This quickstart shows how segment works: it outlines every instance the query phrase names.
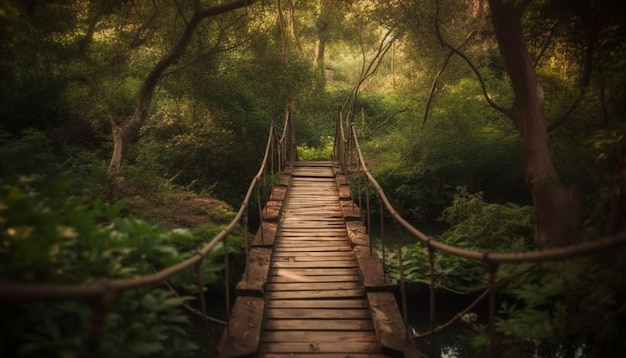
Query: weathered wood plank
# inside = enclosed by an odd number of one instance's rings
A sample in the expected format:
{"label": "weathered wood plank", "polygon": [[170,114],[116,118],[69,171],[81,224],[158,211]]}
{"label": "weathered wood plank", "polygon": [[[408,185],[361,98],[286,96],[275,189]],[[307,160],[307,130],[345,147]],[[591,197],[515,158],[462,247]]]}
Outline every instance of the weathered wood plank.
{"label": "weathered wood plank", "polygon": [[259,346],[265,301],[263,298],[257,297],[242,296],[237,298],[234,305],[229,323],[229,329],[224,331],[217,350],[220,357],[244,357],[254,354]]}
{"label": "weathered wood plank", "polygon": [[264,333],[260,340],[263,342],[334,342],[376,342],[377,338],[374,331],[332,331],[322,332],[300,331],[269,331]]}
{"label": "weathered wood plank", "polygon": [[269,200],[283,201],[285,198],[287,191],[287,187],[285,186],[274,186],[272,189],[271,196],[270,194]]}
{"label": "weathered wood plank", "polygon": [[261,343],[259,347],[259,352],[274,352],[297,353],[311,352],[312,353],[320,353],[329,352],[335,353],[380,352],[381,348],[378,342],[315,342],[311,343],[305,342],[273,342],[271,343]]}
{"label": "weathered wood plank", "polygon": [[313,230],[291,229],[281,229],[280,234],[281,237],[334,237],[332,238],[341,237],[347,240],[348,236],[345,229],[341,230],[334,230],[334,231],[322,228],[318,231]]}
{"label": "weathered wood plank", "polygon": [[286,214],[281,222],[281,229],[314,229],[318,227],[340,228],[346,231],[346,226],[342,218],[329,215],[316,216],[311,218],[294,217],[290,217]]}
{"label": "weathered wood plank", "polygon": [[274,250],[285,252],[348,252],[352,250],[349,245],[343,245],[339,247],[334,246],[334,247],[304,247],[293,246],[289,247],[288,246],[282,247],[278,247]]}
{"label": "weathered wood plank", "polygon": [[280,175],[279,184],[277,185],[282,186],[286,186],[286,187],[290,185],[292,177],[290,174],[282,174]]}
{"label": "weathered wood plank", "polygon": [[268,248],[253,247],[249,252],[245,271],[242,278],[236,286],[237,295],[249,295],[262,297],[263,292],[263,287],[267,279],[270,263],[270,259],[272,254],[272,250]]}
{"label": "weathered wood plank", "polygon": [[354,267],[349,268],[279,268],[281,269],[274,268],[270,268],[269,275],[276,276],[284,276],[291,277],[306,276],[310,275],[315,276],[340,275],[360,274],[359,268]]}
{"label": "weathered wood plank", "polygon": [[288,277],[286,276],[268,276],[267,282],[276,283],[282,282],[285,283],[291,283],[314,282],[358,282],[362,284],[362,277],[359,275],[341,275],[337,276],[325,275],[326,276],[318,275],[292,275]]}
{"label": "weathered wood plank", "polygon": [[274,222],[278,221],[283,203],[283,201],[273,200],[269,200],[264,207],[261,212],[261,216],[263,221]]}
{"label": "weathered wood plank", "polygon": [[358,264],[356,260],[342,260],[338,261],[328,261],[306,262],[301,262],[297,261],[291,262],[279,262],[275,261],[271,263],[271,268],[345,268],[358,267]]}
{"label": "weathered wood plank", "polygon": [[267,222],[262,222],[254,238],[252,243],[252,247],[258,246],[259,247],[269,247],[273,246],[276,236],[277,229],[278,227],[277,223]]}
{"label": "weathered wood plank", "polygon": [[309,331],[338,331],[340,330],[345,331],[374,330],[372,319],[362,320],[343,320],[339,319],[321,320],[306,320],[280,319],[266,319],[263,324],[263,330],[300,330],[305,329]]}
{"label": "weathered wood plank", "polygon": [[348,220],[360,220],[361,218],[361,211],[359,207],[351,200],[347,200],[345,201],[341,201],[341,208],[345,219]]}
{"label": "weathered wood plank", "polygon": [[266,358],[328,358],[337,358],[341,357],[346,358],[389,358],[389,355],[381,353],[354,353],[354,352],[345,354],[331,353],[319,353],[321,352],[313,353],[271,353],[267,352],[265,353],[260,353],[257,357]]}
{"label": "weathered wood plank", "polygon": [[329,256],[325,257],[313,256],[315,257],[307,256],[299,256],[295,255],[287,256],[276,256],[275,254],[274,259],[277,262],[309,262],[332,261],[337,261],[352,260],[355,258],[352,256]]}
{"label": "weathered wood plank", "polygon": [[386,292],[369,292],[367,296],[370,307],[375,329],[378,339],[382,346],[385,352],[395,355],[402,355],[406,357],[418,357],[417,350],[413,341],[407,339],[404,323],[393,294]]}
{"label": "weathered wood plank", "polygon": [[310,299],[314,298],[318,299],[333,298],[354,298],[363,297],[364,293],[364,289],[358,289],[356,290],[335,290],[313,291],[278,291],[266,292],[265,295],[266,299]]}
{"label": "weathered wood plank", "polygon": [[276,282],[269,283],[265,286],[266,291],[292,291],[315,290],[354,290],[362,288],[362,284],[360,281],[356,281],[348,282],[342,281],[340,282],[298,282],[290,283],[280,282],[276,283]]}
{"label": "weathered wood plank", "polygon": [[[343,308],[341,309],[311,308],[271,308],[265,310],[265,317],[271,319],[339,319],[337,318],[346,319],[371,319],[371,314],[368,309]],[[324,300],[318,300],[321,305]]]}
{"label": "weathered wood plank", "polygon": [[362,246],[356,246],[353,251],[356,257],[361,272],[364,278],[364,284],[367,291],[391,291],[396,289],[396,285],[390,280],[385,275],[379,258],[375,251],[370,255],[370,248]]}
{"label": "weathered wood plank", "polygon": [[338,240],[334,241],[328,241],[320,242],[318,246],[314,246],[309,242],[287,242],[276,244],[275,245],[276,248],[302,248],[309,249],[312,251],[318,251],[321,249],[331,250],[350,249],[350,245],[348,244],[346,240]]}
{"label": "weathered wood plank", "polygon": [[347,184],[341,184],[339,185],[338,186],[338,192],[339,200],[350,200],[351,198],[351,189],[349,185]]}
{"label": "weathered wood plank", "polygon": [[290,252],[285,252],[280,250],[276,250],[273,254],[274,257],[292,257],[294,256],[298,258],[309,257],[321,257],[325,258],[336,257],[347,257],[351,258],[354,257],[352,252],[348,251],[341,251],[319,252],[300,252],[296,253]]}
{"label": "weathered wood plank", "polygon": [[[273,308],[277,307],[284,308],[311,308],[320,304],[320,300],[271,300],[266,303],[266,308]],[[331,300],[329,299],[322,302],[329,308],[369,308],[369,302],[364,299],[341,299]]]}
{"label": "weathered wood plank", "polygon": [[353,245],[370,246],[370,237],[368,236],[366,227],[360,222],[358,221],[346,221],[346,228],[348,235],[348,237],[351,241]]}

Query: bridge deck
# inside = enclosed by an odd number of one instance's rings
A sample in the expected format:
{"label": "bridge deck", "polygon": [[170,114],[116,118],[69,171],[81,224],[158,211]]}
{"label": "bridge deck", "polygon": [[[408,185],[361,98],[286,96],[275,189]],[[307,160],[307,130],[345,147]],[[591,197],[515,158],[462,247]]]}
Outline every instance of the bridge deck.
{"label": "bridge deck", "polygon": [[[234,312],[229,326],[234,328],[249,327],[245,333],[226,332],[225,335],[253,336],[258,325],[258,340],[254,340],[257,357],[296,357],[300,356],[357,357],[389,357],[391,353],[402,356],[409,344],[405,344],[401,318],[392,294],[388,292],[369,292],[366,286],[389,287],[388,282],[381,285],[380,278],[367,278],[368,273],[383,277],[381,268],[369,269],[373,255],[369,255],[369,250],[356,250],[346,227],[346,204],[352,207],[353,203],[340,200],[334,169],[331,162],[304,163],[294,166],[284,199],[276,233],[272,243],[271,256],[265,272],[261,298],[250,298],[251,302],[244,305],[245,314]],[[246,344],[232,337],[223,338],[220,356],[242,356],[241,350],[233,350],[231,346]],[[262,261],[251,259],[247,266]],[[233,323],[233,318],[247,323]]]}
{"label": "bridge deck", "polygon": [[275,356],[274,353],[381,353],[382,349],[376,337],[361,275],[348,237],[338,196],[332,167],[298,167],[294,169],[275,243],[266,288],[266,311],[259,351],[264,356]]}

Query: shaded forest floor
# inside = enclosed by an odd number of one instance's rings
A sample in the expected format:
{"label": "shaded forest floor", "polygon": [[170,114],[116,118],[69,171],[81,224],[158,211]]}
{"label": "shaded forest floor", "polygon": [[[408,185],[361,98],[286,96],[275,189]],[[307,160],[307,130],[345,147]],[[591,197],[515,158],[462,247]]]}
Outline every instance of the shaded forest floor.
{"label": "shaded forest floor", "polygon": [[180,228],[195,228],[213,220],[216,213],[233,213],[232,208],[224,202],[214,198],[200,195],[191,191],[178,188],[169,188],[164,191],[155,191],[151,188],[136,186],[119,188],[121,196],[125,198],[127,212],[134,216],[142,218],[149,222],[157,224],[169,230]]}

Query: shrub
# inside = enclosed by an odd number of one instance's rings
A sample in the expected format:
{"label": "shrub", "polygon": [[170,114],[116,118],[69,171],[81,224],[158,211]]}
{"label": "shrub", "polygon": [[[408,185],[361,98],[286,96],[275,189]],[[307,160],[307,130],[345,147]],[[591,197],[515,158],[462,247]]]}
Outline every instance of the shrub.
{"label": "shrub", "polygon": [[[108,205],[99,200],[87,205],[65,194],[71,182],[36,183],[23,179],[15,183],[0,183],[0,281],[39,283],[89,283],[101,278],[130,278],[152,273],[156,270],[180,262],[194,252],[180,253],[172,243],[194,240],[191,233],[183,230],[169,231],[139,219],[119,216],[124,202]],[[188,318],[180,309],[181,304],[188,301],[190,297],[179,297],[172,290],[163,288],[141,288],[118,294],[108,307],[100,344],[100,355],[106,357],[191,356],[196,348],[184,329],[190,325]],[[0,355],[23,357],[71,357],[87,355],[90,321],[89,306],[80,302],[68,301],[54,304],[47,302],[0,307]],[[190,292],[197,292],[195,276],[190,269],[171,278],[172,285]],[[218,247],[204,260],[202,269],[204,285],[216,279],[215,273],[223,268],[213,263],[213,257],[222,253]],[[40,192],[32,189],[34,183],[42,186]]]}

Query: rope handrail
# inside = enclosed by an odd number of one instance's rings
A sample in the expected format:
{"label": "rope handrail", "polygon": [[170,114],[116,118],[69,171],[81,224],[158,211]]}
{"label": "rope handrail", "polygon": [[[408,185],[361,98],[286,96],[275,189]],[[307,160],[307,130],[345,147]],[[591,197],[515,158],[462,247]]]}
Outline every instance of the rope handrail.
{"label": "rope handrail", "polygon": [[[522,252],[501,252],[486,250],[482,251],[470,250],[446,244],[421,232],[409,223],[393,208],[384,191],[367,167],[359,143],[355,124],[351,123],[350,135],[347,139],[343,138],[343,127],[341,123],[341,112],[339,111],[337,124],[336,135],[342,139],[335,138],[335,156],[344,172],[349,165],[351,170],[362,174],[377,193],[380,205],[381,226],[383,222],[383,210],[387,210],[398,227],[402,227],[427,247],[429,255],[430,277],[430,331],[412,335],[408,323],[406,289],[402,257],[402,245],[399,235],[397,245],[400,276],[400,287],[407,340],[411,335],[415,339],[431,336],[431,355],[434,355],[434,339],[435,333],[441,332],[453,322],[459,319],[463,313],[467,312],[486,296],[489,297],[488,309],[489,315],[488,329],[489,341],[489,357],[497,357],[496,346],[495,321],[496,309],[496,283],[495,279],[500,265],[505,264],[537,263],[549,261],[553,261],[589,255],[621,246],[626,244],[626,231],[569,246]],[[435,263],[436,251],[440,251],[460,258],[483,262],[488,273],[487,288],[472,304],[445,324],[435,328]],[[369,234],[369,191],[365,190],[367,200],[366,204]],[[352,167],[352,163],[345,163],[356,159],[356,168]],[[383,241],[383,261],[385,247]]]}
{"label": "rope handrail", "polygon": [[360,163],[361,168],[370,183],[375,189],[392,217],[410,233],[421,241],[427,246],[455,256],[472,260],[476,260],[500,264],[527,263],[549,261],[575,257],[613,248],[626,243],[626,232],[576,244],[564,247],[513,253],[509,252],[480,251],[464,249],[443,243],[432,237],[426,235],[407,222],[393,207],[379,184],[366,166],[364,159],[358,140],[354,124],[352,124],[352,138]]}

